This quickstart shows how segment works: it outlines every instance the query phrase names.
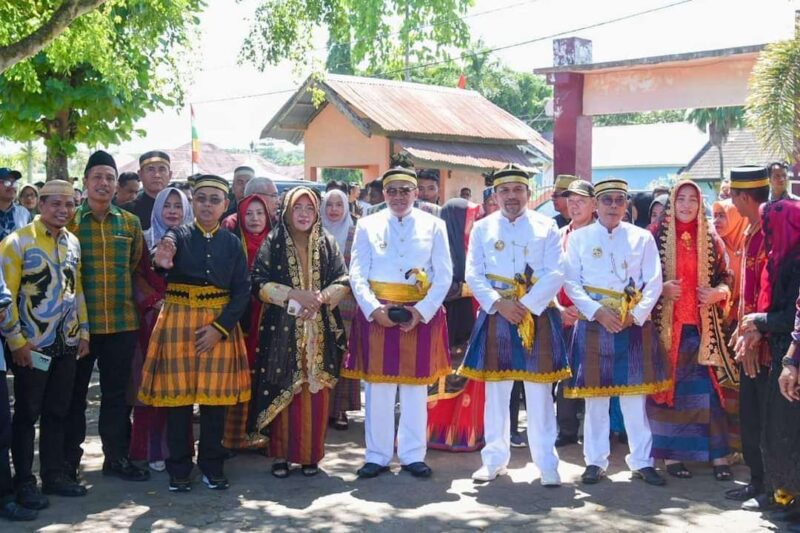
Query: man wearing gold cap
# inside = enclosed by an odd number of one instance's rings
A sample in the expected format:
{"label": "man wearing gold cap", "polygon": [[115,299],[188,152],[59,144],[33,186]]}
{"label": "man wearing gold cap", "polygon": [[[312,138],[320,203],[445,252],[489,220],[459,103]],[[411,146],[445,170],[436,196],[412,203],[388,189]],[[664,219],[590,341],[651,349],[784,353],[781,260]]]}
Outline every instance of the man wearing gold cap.
{"label": "man wearing gold cap", "polygon": [[427,386],[450,372],[450,360],[445,316],[442,305],[451,284],[453,271],[444,221],[413,206],[417,197],[416,173],[410,168],[392,167],[381,177],[388,208],[358,220],[353,244],[350,268],[350,282],[358,307],[351,330],[350,348],[341,373],[345,377],[365,380],[366,418],[366,464],[357,472],[360,478],[371,478],[387,471],[394,454],[395,435],[394,418],[395,397],[399,388],[401,410],[397,441],[397,454],[403,469],[416,477],[429,477],[432,471],[424,462],[427,444]]}
{"label": "man wearing gold cap", "polygon": [[561,320],[557,309],[550,304],[563,283],[564,269],[558,230],[554,221],[526,208],[530,198],[529,173],[515,166],[510,165],[494,174],[493,186],[500,210],[478,221],[471,235],[466,267],[466,280],[481,308],[459,374],[485,382],[484,420],[486,444],[481,453],[483,466],[471,476],[477,481],[490,481],[505,473],[510,457],[510,418],[509,407],[514,379],[524,382],[528,422],[528,436],[532,460],[541,472],[541,485],[558,486],[561,482],[558,470],[559,459],[554,447],[557,434],[557,427],[552,397],[552,383],[570,377],[565,345],[561,332]]}
{"label": "man wearing gold cap", "polygon": [[581,478],[585,484],[597,483],[605,476],[610,450],[609,437],[609,398],[618,395],[629,439],[630,453],[625,459],[634,476],[652,485],[663,485],[664,480],[653,467],[651,455],[652,435],[645,409],[646,395],[667,390],[672,387],[667,359],[659,345],[658,334],[649,316],[662,291],[661,263],[653,236],[645,230],[622,221],[628,202],[626,181],[611,178],[594,184],[599,221],[572,232],[567,249],[565,292],[581,315],[574,325],[571,346],[572,379],[564,393],[565,398],[585,398],[584,440],[585,471]]}

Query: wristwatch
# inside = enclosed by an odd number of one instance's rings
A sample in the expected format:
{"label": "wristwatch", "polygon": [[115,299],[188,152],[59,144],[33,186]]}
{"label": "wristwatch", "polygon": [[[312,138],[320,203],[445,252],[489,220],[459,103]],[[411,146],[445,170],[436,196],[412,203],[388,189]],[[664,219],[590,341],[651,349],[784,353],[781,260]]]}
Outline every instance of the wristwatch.
{"label": "wristwatch", "polygon": [[792,367],[796,368],[800,367],[800,362],[789,356],[784,356],[781,361],[783,367],[791,366]]}

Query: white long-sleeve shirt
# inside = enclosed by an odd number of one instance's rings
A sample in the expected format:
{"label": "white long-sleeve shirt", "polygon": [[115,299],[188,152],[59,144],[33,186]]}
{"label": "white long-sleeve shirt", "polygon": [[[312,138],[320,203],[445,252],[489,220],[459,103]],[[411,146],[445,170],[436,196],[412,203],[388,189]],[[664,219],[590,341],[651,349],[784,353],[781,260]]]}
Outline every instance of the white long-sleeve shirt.
{"label": "white long-sleeve shirt", "polygon": [[428,323],[441,306],[452,282],[453,272],[445,224],[443,220],[415,208],[401,220],[387,209],[360,219],[357,224],[351,253],[350,272],[351,289],[359,306],[366,317],[371,321],[371,314],[382,305],[371,289],[368,281],[404,284],[415,284],[415,278],[405,279],[405,273],[413,268],[420,268],[427,274],[431,285],[426,296],[414,306],[420,313],[424,323]]}
{"label": "white long-sleeve shirt", "polygon": [[540,315],[561,288],[564,278],[564,266],[558,230],[554,221],[537,212],[527,210],[512,222],[498,211],[477,222],[474,226],[470,238],[466,267],[465,279],[482,309],[491,314],[495,312],[494,305],[501,297],[487,276],[491,274],[513,279],[516,274],[524,273],[528,265],[538,280],[520,301],[526,307],[533,313]]}
{"label": "white long-sleeve shirt", "polygon": [[628,223],[622,222],[610,232],[598,222],[572,232],[567,245],[565,291],[582,314],[593,319],[601,304],[588,294],[583,286],[591,286],[623,293],[631,277],[642,292],[642,299],[631,312],[636,325],[643,325],[656,303],[662,291],[662,275],[660,259],[655,241],[650,232]]}

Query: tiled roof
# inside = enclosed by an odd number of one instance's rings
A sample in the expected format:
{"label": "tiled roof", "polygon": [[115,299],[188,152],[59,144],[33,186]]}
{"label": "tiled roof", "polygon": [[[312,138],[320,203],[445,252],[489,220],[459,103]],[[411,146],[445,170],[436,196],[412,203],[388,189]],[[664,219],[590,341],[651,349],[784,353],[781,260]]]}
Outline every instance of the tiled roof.
{"label": "tiled roof", "polygon": [[[766,150],[760,145],[752,131],[747,129],[739,129],[731,131],[722,151],[723,155],[724,175],[728,176],[731,168],[748,164],[765,165],[773,161],[783,159],[779,155]],[[690,161],[680,174],[689,174],[693,180],[719,180],[719,151],[708,142]]]}

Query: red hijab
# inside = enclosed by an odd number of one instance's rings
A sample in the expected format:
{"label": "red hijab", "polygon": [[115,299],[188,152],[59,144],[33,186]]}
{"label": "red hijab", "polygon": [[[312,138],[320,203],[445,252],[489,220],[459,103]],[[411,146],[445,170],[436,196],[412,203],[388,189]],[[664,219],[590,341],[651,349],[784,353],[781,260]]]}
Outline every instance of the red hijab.
{"label": "red hijab", "polygon": [[788,261],[798,260],[800,256],[800,201],[789,199],[783,199],[762,206],[762,226],[765,237],[765,250],[767,250],[767,262],[761,274],[761,282],[757,308],[759,312],[768,312],[772,304],[772,296],[773,286],[778,283],[781,267]]}
{"label": "red hijab", "polygon": [[[247,258],[248,268],[252,268],[254,260],[263,241],[270,232],[270,217],[266,202],[258,194],[254,194],[242,199],[237,208],[238,216],[238,222],[241,235]],[[259,233],[253,233],[247,230],[245,223],[247,209],[253,202],[257,202],[261,203],[265,210],[266,224],[264,230]]]}

